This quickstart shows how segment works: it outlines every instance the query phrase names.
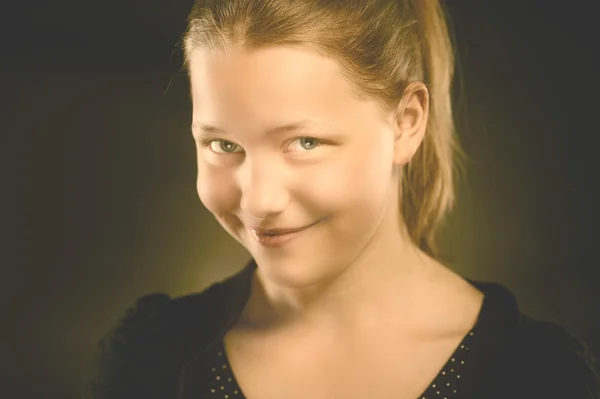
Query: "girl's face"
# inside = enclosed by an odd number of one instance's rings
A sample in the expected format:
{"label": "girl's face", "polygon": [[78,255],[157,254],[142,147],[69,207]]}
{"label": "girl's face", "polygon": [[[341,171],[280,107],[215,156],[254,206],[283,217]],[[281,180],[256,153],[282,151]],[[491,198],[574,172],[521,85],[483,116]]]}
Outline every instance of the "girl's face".
{"label": "girl's face", "polygon": [[[226,230],[250,252],[262,273],[283,286],[300,287],[324,281],[339,274],[367,248],[399,228],[398,201],[398,176],[395,172],[394,157],[395,129],[375,101],[360,101],[351,96],[349,83],[343,80],[337,63],[311,52],[288,48],[278,47],[253,51],[237,50],[210,58],[198,49],[190,59],[191,86],[193,103],[193,133],[196,143],[198,167],[197,189],[200,200]],[[292,240],[278,246],[265,245],[254,236],[253,229],[298,228],[310,226],[296,234]],[[297,123],[296,129],[274,129],[283,126]],[[217,131],[202,129],[207,125],[218,127]]]}

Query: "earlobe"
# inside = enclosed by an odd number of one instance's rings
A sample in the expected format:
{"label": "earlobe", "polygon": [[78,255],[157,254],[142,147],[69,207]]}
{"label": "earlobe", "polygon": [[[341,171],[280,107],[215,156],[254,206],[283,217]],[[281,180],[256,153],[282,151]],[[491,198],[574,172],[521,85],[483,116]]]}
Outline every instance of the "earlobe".
{"label": "earlobe", "polygon": [[416,151],[418,147],[418,143],[416,146],[412,142],[401,137],[395,141],[394,158],[394,164],[398,166],[402,166],[410,162]]}

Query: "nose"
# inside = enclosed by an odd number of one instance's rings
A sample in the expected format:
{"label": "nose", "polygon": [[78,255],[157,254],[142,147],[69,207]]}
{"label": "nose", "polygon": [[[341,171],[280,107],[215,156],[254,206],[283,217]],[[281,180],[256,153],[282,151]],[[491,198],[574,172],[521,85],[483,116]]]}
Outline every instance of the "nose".
{"label": "nose", "polygon": [[283,170],[267,160],[259,160],[256,162],[248,162],[239,169],[239,184],[241,191],[240,208],[251,217],[258,219],[263,219],[275,214],[281,213],[287,206],[289,202],[289,194],[286,188],[285,176]]}

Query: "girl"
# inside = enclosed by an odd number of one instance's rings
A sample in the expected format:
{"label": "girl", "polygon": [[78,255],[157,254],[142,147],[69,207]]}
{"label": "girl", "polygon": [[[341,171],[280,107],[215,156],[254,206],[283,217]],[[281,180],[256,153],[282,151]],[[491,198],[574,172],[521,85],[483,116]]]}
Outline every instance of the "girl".
{"label": "girl", "polygon": [[512,294],[503,286],[464,279],[443,264],[435,247],[435,231],[453,204],[455,159],[461,154],[453,131],[450,92],[453,70],[453,53],[443,11],[437,0],[196,0],[184,40],[185,63],[189,72],[198,168],[197,190],[200,200],[226,230],[251,253],[252,259],[241,272],[198,293],[174,299],[160,293],[143,297],[104,339],[86,395],[92,399],[181,398],[313,399],[522,398],[599,398],[597,376],[584,345],[555,323],[537,321],[521,313]]}

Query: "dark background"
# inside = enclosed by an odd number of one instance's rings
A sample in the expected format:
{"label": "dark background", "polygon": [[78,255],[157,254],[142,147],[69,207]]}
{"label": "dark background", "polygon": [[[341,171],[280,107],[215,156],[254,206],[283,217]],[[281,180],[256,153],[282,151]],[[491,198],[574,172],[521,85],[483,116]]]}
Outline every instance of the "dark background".
{"label": "dark background", "polygon": [[[248,255],[204,210],[195,193],[195,150],[189,129],[191,113],[187,83],[176,44],[184,30],[191,1],[147,0],[89,2],[22,2],[4,6],[0,31],[2,61],[0,66],[3,179],[5,258],[2,276],[3,326],[0,337],[0,383],[13,398],[77,398],[86,369],[99,339],[140,295],[162,291],[174,296],[194,292],[240,268]],[[555,319],[600,354],[600,272],[596,255],[597,115],[597,20],[589,2],[465,1],[447,1],[454,23],[462,78],[456,82],[456,114],[461,141],[470,158],[467,180],[461,183],[457,207],[443,236],[443,246],[453,260],[451,267],[466,277],[497,282],[513,290],[523,311],[535,317]]]}

